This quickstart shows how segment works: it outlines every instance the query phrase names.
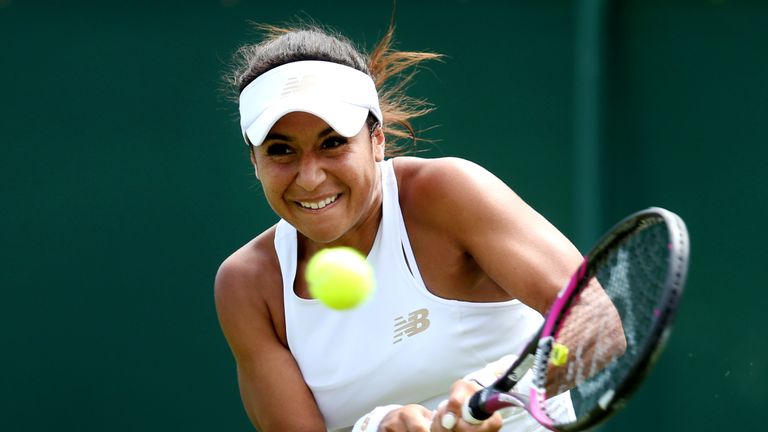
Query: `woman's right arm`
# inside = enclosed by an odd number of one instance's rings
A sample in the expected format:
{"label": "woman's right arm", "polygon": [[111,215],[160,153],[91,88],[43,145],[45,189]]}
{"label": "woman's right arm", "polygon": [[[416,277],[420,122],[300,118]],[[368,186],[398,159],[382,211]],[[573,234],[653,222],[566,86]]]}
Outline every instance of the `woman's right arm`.
{"label": "woman's right arm", "polygon": [[265,293],[265,287],[280,280],[279,273],[266,278],[255,270],[262,267],[254,264],[253,260],[244,260],[235,254],[222,264],[216,276],[215,287],[216,308],[221,327],[236,360],[239,386],[244,407],[252,423],[260,432],[281,431],[326,431],[324,421],[311,392],[304,381],[296,361],[278,335]]}

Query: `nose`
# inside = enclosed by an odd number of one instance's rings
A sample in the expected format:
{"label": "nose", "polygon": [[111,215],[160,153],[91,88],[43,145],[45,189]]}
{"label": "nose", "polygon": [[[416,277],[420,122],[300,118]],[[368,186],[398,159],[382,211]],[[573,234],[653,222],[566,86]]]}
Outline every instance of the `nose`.
{"label": "nose", "polygon": [[307,191],[312,191],[322,184],[326,177],[326,174],[320,160],[315,155],[307,154],[302,156],[299,164],[298,171],[295,182],[298,186]]}

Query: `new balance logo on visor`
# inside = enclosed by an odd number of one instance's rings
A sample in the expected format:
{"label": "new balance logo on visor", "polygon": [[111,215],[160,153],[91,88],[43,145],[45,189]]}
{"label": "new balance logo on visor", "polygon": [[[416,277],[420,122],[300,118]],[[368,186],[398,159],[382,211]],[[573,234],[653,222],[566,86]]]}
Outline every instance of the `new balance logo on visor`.
{"label": "new balance logo on visor", "polygon": [[402,316],[395,318],[394,331],[394,339],[393,344],[395,344],[402,341],[404,337],[410,337],[427,330],[430,324],[428,317],[429,313],[428,309],[423,308],[409,313],[407,317]]}
{"label": "new balance logo on visor", "polygon": [[322,85],[320,77],[313,75],[306,75],[299,77],[292,77],[287,80],[281,94],[281,97],[285,97],[291,95],[292,93],[303,92],[313,89],[318,89]]}

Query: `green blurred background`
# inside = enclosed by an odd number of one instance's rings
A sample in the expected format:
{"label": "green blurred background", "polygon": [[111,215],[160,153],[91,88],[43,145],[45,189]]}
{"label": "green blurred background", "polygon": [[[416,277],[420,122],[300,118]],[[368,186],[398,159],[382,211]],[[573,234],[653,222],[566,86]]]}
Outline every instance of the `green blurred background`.
{"label": "green blurred background", "polygon": [[[211,287],[218,264],[232,251],[275,221],[254,177],[239,136],[235,106],[222,97],[220,78],[237,46],[256,38],[248,21],[280,23],[298,16],[329,24],[369,48],[386,31],[392,1],[154,1],[110,2],[0,0],[0,286],[3,291],[0,366],[0,431],[247,431],[250,427],[239,400],[232,357],[218,328]],[[768,305],[764,220],[768,217],[765,170],[768,108],[768,2],[755,0],[625,0],[583,1],[400,0],[397,10],[399,48],[443,52],[448,58],[422,72],[410,95],[429,98],[439,108],[418,126],[440,125],[425,135],[437,141],[426,148],[425,156],[456,155],[476,161],[497,174],[586,251],[600,233],[626,214],[654,204],[676,211],[687,221],[693,241],[689,282],[673,338],[658,366],[627,409],[601,429],[607,431],[733,430],[756,426],[768,399],[768,353],[762,317]]]}

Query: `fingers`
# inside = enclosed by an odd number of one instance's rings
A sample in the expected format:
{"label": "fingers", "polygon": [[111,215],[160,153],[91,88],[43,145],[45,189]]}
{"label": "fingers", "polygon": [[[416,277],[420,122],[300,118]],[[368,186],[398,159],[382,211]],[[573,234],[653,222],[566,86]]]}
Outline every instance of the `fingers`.
{"label": "fingers", "polygon": [[[441,418],[441,426],[448,430],[452,430],[461,418],[462,409],[464,402],[472,396],[479,388],[478,384],[464,380],[459,380],[453,384],[449,398],[444,407],[444,413]],[[448,420],[444,418],[448,416]],[[465,423],[462,419],[461,423]]]}
{"label": "fingers", "polygon": [[495,432],[500,430],[502,425],[501,416],[497,413],[487,420],[477,425],[473,425],[466,422],[461,418],[461,414],[464,401],[471,397],[480,388],[478,384],[460,379],[453,385],[448,399],[439,405],[436,411],[431,411],[420,405],[408,405],[389,412],[382,420],[377,431],[389,432]]}
{"label": "fingers", "polygon": [[435,413],[436,414],[435,418],[439,419],[441,427],[446,430],[451,430],[455,427],[457,420],[457,416],[452,412],[445,409],[449,401],[445,400],[439,404]]}
{"label": "fingers", "polygon": [[457,417],[451,412],[446,412],[440,416],[441,421],[440,423],[443,428],[447,430],[453,430],[457,422]]}
{"label": "fingers", "polygon": [[429,432],[434,414],[433,412],[420,405],[408,405],[390,412],[383,418],[378,430],[384,432]]}
{"label": "fingers", "polygon": [[455,383],[452,387],[449,399],[440,404],[435,412],[430,432],[490,432],[499,431],[502,425],[501,416],[497,413],[487,420],[477,425],[473,425],[464,421],[461,417],[462,408],[465,400],[471,397],[480,387],[476,383],[460,380]]}

